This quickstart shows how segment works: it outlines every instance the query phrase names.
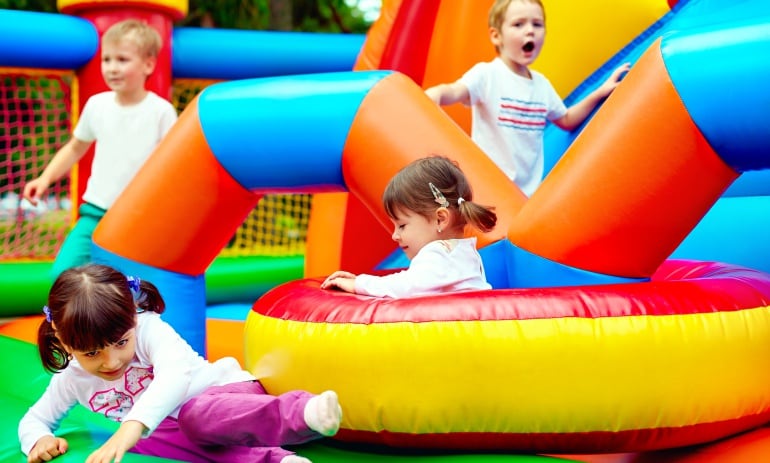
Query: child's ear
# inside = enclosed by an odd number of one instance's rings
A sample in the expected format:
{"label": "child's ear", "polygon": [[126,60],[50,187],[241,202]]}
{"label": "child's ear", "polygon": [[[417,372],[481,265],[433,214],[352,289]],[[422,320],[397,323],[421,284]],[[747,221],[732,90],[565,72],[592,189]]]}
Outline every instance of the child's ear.
{"label": "child's ear", "polygon": [[149,57],[145,59],[144,64],[144,71],[146,76],[150,76],[153,73],[157,63],[157,58],[155,57]]}
{"label": "child's ear", "polygon": [[501,35],[499,30],[495,27],[490,27],[488,31],[489,31],[489,36],[492,43],[496,48],[500,47],[501,43]]}
{"label": "child's ear", "polygon": [[441,207],[436,210],[436,219],[438,227],[444,229],[448,228],[450,218],[450,214],[449,210],[445,207]]}

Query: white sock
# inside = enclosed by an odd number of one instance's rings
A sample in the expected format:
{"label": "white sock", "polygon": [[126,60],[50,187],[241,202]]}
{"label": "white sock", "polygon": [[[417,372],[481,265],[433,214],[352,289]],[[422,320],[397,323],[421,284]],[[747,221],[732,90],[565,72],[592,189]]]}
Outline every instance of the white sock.
{"label": "white sock", "polygon": [[309,459],[295,455],[288,455],[280,460],[280,463],[313,463]]}
{"label": "white sock", "polygon": [[342,416],[342,412],[336,392],[332,391],[325,391],[319,395],[312,397],[307,403],[304,410],[304,419],[309,428],[324,436],[333,436],[339,429]]}

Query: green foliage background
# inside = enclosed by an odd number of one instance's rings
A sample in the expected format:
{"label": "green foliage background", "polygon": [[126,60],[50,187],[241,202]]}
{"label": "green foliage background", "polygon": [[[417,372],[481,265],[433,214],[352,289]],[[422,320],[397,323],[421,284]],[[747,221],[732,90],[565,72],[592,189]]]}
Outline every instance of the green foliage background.
{"label": "green foliage background", "polygon": [[[189,15],[179,22],[180,26],[196,26],[235,29],[268,30],[285,30],[311,32],[344,33],[365,33],[371,25],[357,7],[349,5],[345,0],[189,0]],[[0,0],[0,9],[6,9],[51,12],[57,12],[56,0]]]}

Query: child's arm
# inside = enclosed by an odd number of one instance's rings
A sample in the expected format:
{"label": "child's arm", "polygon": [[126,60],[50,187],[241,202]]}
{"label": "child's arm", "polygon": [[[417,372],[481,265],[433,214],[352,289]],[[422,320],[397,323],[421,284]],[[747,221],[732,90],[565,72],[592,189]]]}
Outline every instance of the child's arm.
{"label": "child's arm", "polygon": [[146,429],[144,425],[138,421],[130,420],[122,422],[118,429],[100,448],[95,451],[87,458],[86,463],[120,463],[125,453],[133,447],[139,440]]}
{"label": "child's arm", "polygon": [[69,172],[72,167],[83,157],[93,142],[86,142],[72,137],[57,153],[39,177],[26,183],[23,192],[23,197],[28,200],[31,204],[36,205],[51,184],[62,177]]}
{"label": "child's arm", "polygon": [[438,105],[448,105],[460,102],[464,104],[470,104],[470,94],[467,86],[459,81],[448,84],[440,84],[425,90],[427,96]]}
{"label": "child's arm", "polygon": [[76,387],[67,369],[57,374],[52,376],[50,383],[42,395],[27,411],[19,422],[18,429],[18,434],[21,450],[27,457],[27,461],[35,463],[43,461],[48,461],[66,452],[69,446],[65,439],[54,436],[53,432],[58,428],[60,422],[77,401],[72,388]]}
{"label": "child's arm", "polygon": [[[440,293],[445,291],[457,282],[464,270],[457,267],[457,262],[452,260],[444,245],[441,241],[433,241],[422,248],[412,259],[408,268],[401,271],[380,276],[376,275],[360,274],[349,280],[351,287],[349,291],[335,283],[333,285],[352,293],[378,297],[385,297],[398,298]],[[336,278],[334,282],[339,282],[341,278]]]}
{"label": "child's arm", "polygon": [[554,124],[563,129],[570,131],[580,126],[591,113],[597,105],[613,91],[621,81],[621,77],[630,69],[630,64],[626,63],[613,71],[609,78],[600,86],[579,102],[568,108],[567,113],[559,119],[553,121]]}

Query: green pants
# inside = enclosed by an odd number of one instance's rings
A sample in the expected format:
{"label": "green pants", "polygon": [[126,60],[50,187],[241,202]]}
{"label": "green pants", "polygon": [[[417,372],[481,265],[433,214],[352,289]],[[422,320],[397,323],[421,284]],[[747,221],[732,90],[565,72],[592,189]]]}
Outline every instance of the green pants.
{"label": "green pants", "polygon": [[61,272],[69,268],[85,264],[91,261],[92,236],[95,229],[99,222],[107,211],[88,203],[83,203],[79,209],[79,218],[70,232],[69,232],[61,246],[52,266],[51,276],[54,281]]}

